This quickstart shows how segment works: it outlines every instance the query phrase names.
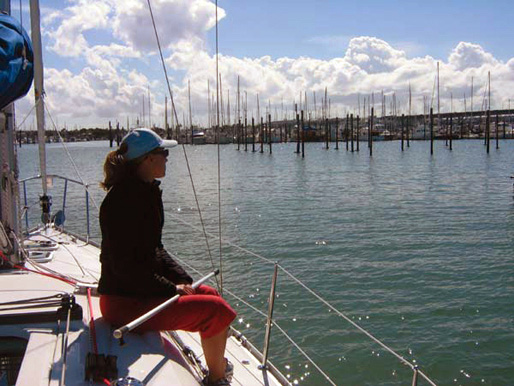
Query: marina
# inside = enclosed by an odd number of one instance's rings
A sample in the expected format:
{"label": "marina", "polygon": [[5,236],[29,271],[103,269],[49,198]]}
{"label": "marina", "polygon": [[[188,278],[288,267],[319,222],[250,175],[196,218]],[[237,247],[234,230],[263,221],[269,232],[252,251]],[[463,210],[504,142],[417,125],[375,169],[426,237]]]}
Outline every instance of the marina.
{"label": "marina", "polygon": [[[496,24],[490,25],[482,4],[471,6],[482,43],[472,42],[462,4],[402,6],[408,16],[401,24],[385,5],[360,5],[303,1],[285,14],[295,23],[282,23],[286,4],[267,1],[246,3],[245,7],[211,0],[78,1],[17,4],[0,0],[0,60],[10,65],[0,68],[0,160],[2,164],[0,211],[0,386],[70,385],[149,386],[433,385],[509,385],[514,377],[514,261],[514,111],[511,107],[513,57],[484,31],[496,35],[505,19],[499,2],[493,9]],[[422,29],[436,7],[446,33],[427,36]],[[459,16],[447,23],[451,10],[459,9]],[[310,29],[301,21],[308,15]]]}
{"label": "marina", "polygon": [[[237,145],[222,146],[222,204],[224,243],[223,248],[226,288],[265,313],[274,260],[329,302],[408,359],[416,361],[437,384],[486,385],[508,385],[513,376],[511,347],[514,342],[512,303],[513,298],[511,253],[514,227],[512,173],[514,142],[506,141],[487,156],[482,140],[468,140],[449,152],[442,141],[436,142],[435,157],[429,157],[429,142],[415,140],[405,152],[398,151],[399,141],[375,143],[376,151],[371,159],[365,152],[322,151],[322,143],[306,143],[307,159],[295,156],[295,144],[277,144],[272,154],[255,152],[252,156],[236,151]],[[337,384],[406,384],[412,377],[411,371],[331,311],[281,270],[278,277],[275,319]],[[209,268],[197,213],[181,151],[170,152],[170,176],[164,180],[166,219],[171,225],[164,233],[166,247],[174,251],[181,260],[203,273]],[[217,234],[217,212],[212,203],[216,194],[212,187],[216,146],[185,146],[191,162],[206,227],[212,238]],[[285,373],[301,384],[316,385],[326,383],[307,360],[293,348],[278,331],[274,329],[269,358]],[[100,160],[108,149],[108,141],[69,144],[69,149],[78,166],[87,169],[93,198],[99,203],[103,195],[95,182],[101,178]],[[241,301],[227,295],[239,315],[235,326],[260,346],[263,338],[263,325],[265,318],[245,307]],[[33,144],[19,149],[22,176],[31,175],[37,166],[37,150]],[[61,167],[73,174],[60,143],[48,147],[51,168]],[[70,190],[66,211],[75,214],[84,212],[83,193]],[[98,240],[98,226],[92,214],[90,238]],[[84,223],[69,222],[67,230],[84,231]],[[59,194],[55,194],[54,206],[60,207]],[[63,186],[55,184],[55,192],[62,192]],[[29,205],[37,201],[37,197],[28,198]],[[255,254],[270,260],[263,262]]]}

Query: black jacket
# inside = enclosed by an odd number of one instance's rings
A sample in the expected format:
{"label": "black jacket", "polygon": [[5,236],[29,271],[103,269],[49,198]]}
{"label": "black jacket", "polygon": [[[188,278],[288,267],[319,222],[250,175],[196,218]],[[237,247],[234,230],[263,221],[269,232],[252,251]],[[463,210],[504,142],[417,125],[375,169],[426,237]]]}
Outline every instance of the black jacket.
{"label": "black jacket", "polygon": [[134,177],[130,177],[112,187],[102,203],[100,210],[100,224],[102,235],[101,251],[100,258],[102,267],[98,290],[102,294],[108,294],[139,297],[144,296],[173,296],[176,292],[175,284],[192,284],[192,279],[179,264],[174,261],[164,249],[161,242],[161,235],[164,222],[164,216],[162,200],[162,192],[159,187],[159,182],[146,183]]}

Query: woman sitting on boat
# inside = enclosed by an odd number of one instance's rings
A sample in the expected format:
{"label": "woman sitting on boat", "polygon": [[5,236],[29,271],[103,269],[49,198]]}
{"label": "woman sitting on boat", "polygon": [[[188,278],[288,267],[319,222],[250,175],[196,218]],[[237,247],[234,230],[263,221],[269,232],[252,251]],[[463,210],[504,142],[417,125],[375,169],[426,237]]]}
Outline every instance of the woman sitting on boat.
{"label": "woman sitting on boat", "polygon": [[100,260],[102,267],[98,290],[101,294],[100,305],[103,317],[114,326],[120,326],[130,322],[178,293],[182,296],[174,303],[136,329],[140,332],[152,330],[182,330],[200,333],[205,358],[210,372],[203,383],[214,386],[229,385],[233,370],[233,365],[224,358],[228,327],[237,315],[215,289],[203,284],[195,289],[191,285],[193,280],[180,265],[170,257],[161,242],[164,215],[159,178],[165,177],[168,152],[166,148],[176,145],[176,141],[164,141],[153,131],[146,129],[136,129],[125,136],[119,148],[107,155],[104,165],[104,180],[101,186],[108,192],[100,208],[100,222],[102,237]]}

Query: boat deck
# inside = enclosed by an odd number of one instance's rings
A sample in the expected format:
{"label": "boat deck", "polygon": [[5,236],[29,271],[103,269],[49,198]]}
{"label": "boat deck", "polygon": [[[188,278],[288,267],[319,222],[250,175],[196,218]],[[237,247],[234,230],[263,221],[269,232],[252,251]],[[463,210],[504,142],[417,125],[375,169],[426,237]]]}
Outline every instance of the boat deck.
{"label": "boat deck", "polygon": [[[60,322],[44,320],[41,311],[57,310],[58,306],[47,308],[6,309],[6,305],[0,308],[0,337],[20,337],[28,340],[27,346],[16,385],[20,386],[53,385],[91,385],[85,378],[87,353],[94,352],[92,334],[89,326],[91,311],[94,315],[98,353],[117,357],[118,377],[133,377],[147,385],[200,385],[202,376],[200,368],[189,360],[177,340],[189,347],[205,367],[199,334],[180,331],[172,332],[150,332],[142,334],[129,333],[124,338],[125,344],[121,345],[112,335],[113,329],[102,319],[95,289],[96,282],[100,276],[99,248],[53,228],[41,233],[32,234],[25,242],[32,255],[39,263],[26,262],[26,267],[48,273],[57,272],[81,283],[81,289],[63,281],[36,273],[15,270],[1,272],[0,303],[37,298],[66,293],[74,294],[76,301],[82,308],[82,318],[71,320],[67,334],[66,318]],[[233,385],[282,385],[288,381],[279,382],[270,372],[260,369],[258,359],[235,337],[230,337],[227,342],[226,355],[234,365]],[[90,309],[86,289],[89,285],[93,288]],[[6,315],[15,315],[16,322],[6,319]],[[42,245],[40,241],[51,241],[53,245]]]}

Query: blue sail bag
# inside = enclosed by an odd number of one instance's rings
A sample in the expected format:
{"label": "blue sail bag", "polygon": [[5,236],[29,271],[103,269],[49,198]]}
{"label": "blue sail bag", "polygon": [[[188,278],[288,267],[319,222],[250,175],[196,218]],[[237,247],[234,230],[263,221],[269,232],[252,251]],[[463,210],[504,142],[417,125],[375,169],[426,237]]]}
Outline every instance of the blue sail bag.
{"label": "blue sail bag", "polygon": [[0,13],[0,109],[2,109],[10,103],[23,96],[28,92],[31,86],[33,78],[33,65],[34,59],[31,41],[26,32],[17,20],[6,14]]}

